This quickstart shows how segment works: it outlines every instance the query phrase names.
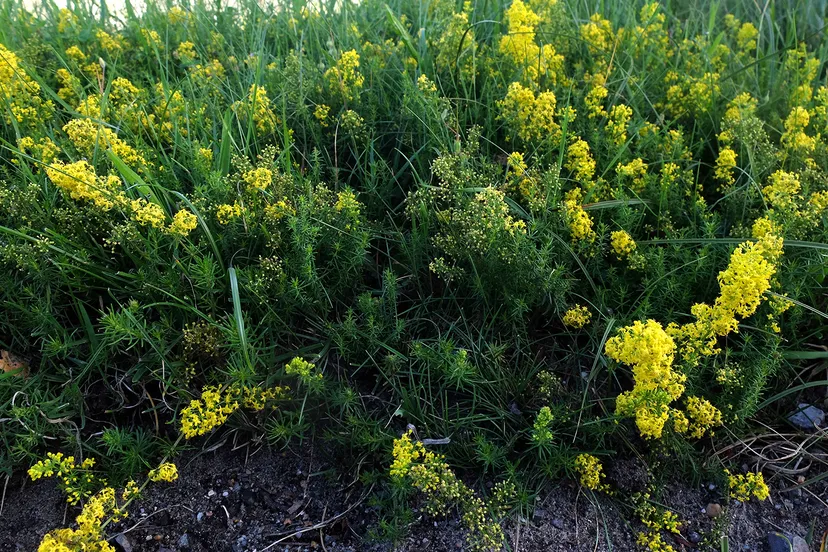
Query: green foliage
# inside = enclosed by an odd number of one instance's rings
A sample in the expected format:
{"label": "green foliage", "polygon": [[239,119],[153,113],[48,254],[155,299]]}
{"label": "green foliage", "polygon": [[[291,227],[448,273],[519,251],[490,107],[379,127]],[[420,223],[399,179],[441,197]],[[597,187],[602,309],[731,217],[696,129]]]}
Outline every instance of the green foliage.
{"label": "green foliage", "polygon": [[[231,427],[263,433],[274,447],[322,436],[365,469],[389,465],[392,442],[410,426],[454,468],[515,481],[523,503],[546,478],[570,475],[581,452],[605,459],[632,451],[675,456],[682,469],[699,470],[712,447],[749,434],[757,424],[776,424],[795,399],[808,400],[818,371],[803,363],[825,336],[828,181],[828,97],[823,64],[828,48],[814,1],[776,1],[773,19],[750,2],[714,3],[707,0],[670,4],[608,3],[595,15],[584,2],[378,2],[218,6],[149,4],[143,12],[101,18],[93,5],[78,1],[65,10],[0,1],[0,348],[28,361],[27,374],[0,373],[0,469],[10,472],[57,448],[94,451],[113,480],[124,480],[175,448],[182,410],[209,387],[215,392],[290,387],[277,408],[232,408]],[[694,304],[714,304],[736,245],[760,237],[762,229],[784,239],[784,254],[775,263],[756,312],[737,321],[738,330],[713,337],[718,352],[687,360],[680,342],[672,368],[708,415],[715,406],[728,430],[692,439],[672,417],[661,440],[644,440],[632,421],[616,413],[615,400],[638,382],[634,369],[605,355],[607,342],[635,321],[655,320],[669,330],[697,321]],[[376,532],[396,540],[406,524],[399,511],[411,493],[382,489],[386,519]],[[579,324],[564,315],[579,305]]]}

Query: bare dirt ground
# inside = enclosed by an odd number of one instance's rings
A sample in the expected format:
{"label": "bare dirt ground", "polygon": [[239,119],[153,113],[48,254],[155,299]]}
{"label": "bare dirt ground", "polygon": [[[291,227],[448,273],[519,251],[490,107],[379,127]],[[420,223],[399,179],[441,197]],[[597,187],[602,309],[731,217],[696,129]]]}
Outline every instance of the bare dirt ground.
{"label": "bare dirt ground", "polygon": [[[406,537],[396,543],[376,543],[366,538],[369,528],[377,525],[380,515],[369,499],[371,489],[338,469],[337,460],[317,448],[286,451],[231,449],[227,446],[212,452],[186,455],[178,460],[180,478],[176,483],[150,485],[142,498],[131,505],[129,518],[107,530],[118,552],[247,552],[270,550],[276,552],[391,552],[455,552],[465,550],[464,532],[455,514],[440,520],[416,512]],[[828,488],[823,481],[807,488],[782,493],[773,484],[770,501],[729,504],[717,518],[709,518],[704,509],[710,503],[723,503],[720,489],[706,485],[693,488],[677,483],[668,484],[662,500],[685,520],[681,534],[667,539],[678,550],[720,550],[720,534],[728,534],[731,551],[767,551],[767,531],[781,531],[816,541],[809,550],[819,551],[819,540],[828,526]],[[587,494],[572,482],[564,481],[552,486],[538,497],[531,519],[518,516],[505,523],[509,550],[522,552],[573,551],[636,551],[636,536],[641,527],[619,497],[634,485],[635,476],[627,468],[609,476],[624,479],[615,497]],[[71,524],[78,510],[70,508],[52,481],[26,482],[19,473],[8,481],[0,524],[0,552],[34,551],[46,531]]]}

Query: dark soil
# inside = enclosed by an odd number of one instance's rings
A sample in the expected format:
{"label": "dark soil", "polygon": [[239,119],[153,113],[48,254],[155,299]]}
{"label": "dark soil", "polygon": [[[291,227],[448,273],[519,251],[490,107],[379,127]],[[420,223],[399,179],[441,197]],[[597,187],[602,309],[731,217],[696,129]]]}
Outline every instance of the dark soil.
{"label": "dark soil", "polygon": [[[131,505],[129,518],[107,531],[117,551],[138,552],[208,551],[213,552],[277,551],[368,552],[457,552],[465,549],[464,532],[456,516],[441,520],[416,513],[407,537],[395,545],[371,542],[365,538],[369,528],[378,524],[379,514],[368,499],[371,490],[348,474],[337,470],[337,460],[317,448],[286,452],[244,448],[233,451],[228,445],[210,453],[191,453],[178,459],[180,478],[176,483],[150,485],[142,498]],[[720,534],[728,534],[731,551],[767,551],[767,531],[780,531],[803,537],[813,536],[812,551],[819,551],[818,541],[828,526],[827,486],[823,481],[807,488],[781,493],[774,487],[770,501],[729,504],[718,518],[709,518],[704,509],[708,503],[723,503],[720,490],[708,484],[698,488],[668,483],[661,500],[687,522],[671,543],[678,550],[719,550]],[[635,538],[641,527],[619,499],[632,490],[619,484],[616,498],[583,492],[576,484],[564,480],[539,496],[530,520],[518,516],[504,524],[511,551],[636,551]],[[67,508],[63,497],[52,481],[29,483],[18,473],[8,482],[0,525],[0,552],[34,551],[46,531],[73,523],[78,509]],[[634,470],[625,469],[625,483],[636,482]]]}

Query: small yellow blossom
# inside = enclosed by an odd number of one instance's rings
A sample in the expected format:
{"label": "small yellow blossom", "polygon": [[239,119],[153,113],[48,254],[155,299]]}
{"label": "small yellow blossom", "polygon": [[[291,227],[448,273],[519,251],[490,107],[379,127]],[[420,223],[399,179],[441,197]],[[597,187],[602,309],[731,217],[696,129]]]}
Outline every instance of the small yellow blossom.
{"label": "small yellow blossom", "polygon": [[576,305],[566,311],[562,319],[565,325],[575,328],[582,328],[590,322],[591,318],[591,313],[588,308],[582,305]]}
{"label": "small yellow blossom", "polygon": [[590,454],[582,453],[577,456],[575,462],[575,468],[579,475],[580,484],[587,489],[603,491],[608,490],[608,485],[603,482],[605,475],[603,471],[603,466],[598,458]]}
{"label": "small yellow blossom", "polygon": [[752,496],[761,501],[766,500],[770,494],[768,487],[761,472],[756,473],[750,472],[743,474],[732,474],[728,470],[724,470],[728,478],[728,483],[732,497],[740,501],[745,502],[749,501]]}
{"label": "small yellow blossom", "polygon": [[158,482],[172,482],[178,479],[178,473],[177,466],[172,463],[164,463],[149,472],[148,476],[151,481]]}

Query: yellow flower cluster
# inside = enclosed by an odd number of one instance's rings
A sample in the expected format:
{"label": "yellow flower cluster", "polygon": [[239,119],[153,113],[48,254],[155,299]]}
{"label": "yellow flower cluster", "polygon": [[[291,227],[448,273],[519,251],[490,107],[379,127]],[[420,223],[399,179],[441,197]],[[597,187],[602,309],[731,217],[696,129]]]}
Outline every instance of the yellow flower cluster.
{"label": "yellow flower cluster", "polygon": [[[706,399],[693,396],[687,398],[686,412],[690,423],[686,425],[686,429],[693,438],[701,438],[711,429],[722,425],[722,413]],[[713,435],[712,430],[709,435]]]}
{"label": "yellow flower cluster", "polygon": [[121,519],[126,514],[117,507],[114,488],[106,487],[88,501],[84,506],[82,511],[76,518],[78,529],[63,528],[52,531],[44,536],[39,546],[38,552],[72,552],[76,551],[93,552],[115,552],[115,548],[107,542],[103,534],[103,520],[109,515],[115,520]]}
{"label": "yellow flower cluster", "polygon": [[632,498],[635,505],[635,512],[647,530],[638,533],[637,543],[651,552],[674,552],[674,548],[666,542],[662,536],[662,532],[668,532],[676,534],[680,533],[679,527],[680,523],[678,516],[673,512],[657,506],[651,502],[649,493],[635,493]]}
{"label": "yellow flower cluster", "polygon": [[328,119],[330,111],[330,107],[324,104],[320,104],[316,106],[313,115],[319,122],[322,127],[327,127],[329,124]]}
{"label": "yellow flower cluster", "polygon": [[806,134],[805,130],[808,126],[810,122],[810,115],[807,109],[800,107],[794,107],[784,122],[784,126],[785,130],[781,136],[780,142],[787,153],[792,154],[807,155],[813,152],[816,146],[817,140]]}
{"label": "yellow flower cluster", "polygon": [[68,193],[72,199],[77,200],[89,201],[102,211],[107,211],[116,206],[124,206],[127,200],[121,189],[120,179],[111,175],[107,178],[98,177],[93,168],[84,160],[68,164],[58,162],[51,165],[46,168],[47,175],[54,184]]}
{"label": "yellow flower cluster", "polygon": [[616,256],[619,260],[623,260],[632,256],[637,251],[637,244],[630,235],[630,234],[623,230],[611,232],[611,246]]}
{"label": "yellow flower cluster", "polygon": [[178,479],[178,473],[177,466],[172,463],[164,463],[159,466],[148,473],[148,478],[154,482],[172,482]]}
{"label": "yellow flower cluster", "polygon": [[596,55],[603,56],[612,53],[616,41],[611,22],[603,17],[599,13],[595,13],[590,18],[588,23],[581,25],[580,30],[580,35],[592,55]]}
{"label": "yellow flower cluster", "polygon": [[733,172],[737,165],[737,155],[735,151],[729,147],[725,147],[721,149],[717,158],[714,176],[726,186],[734,183]]}
{"label": "yellow flower cluster", "polygon": [[604,482],[605,475],[603,471],[603,466],[598,458],[590,454],[582,453],[577,456],[575,462],[575,469],[579,476],[579,481],[582,486],[591,490],[604,491],[609,491],[609,485]]}
{"label": "yellow flower cluster", "polygon": [[583,197],[582,189],[576,188],[567,193],[563,205],[565,218],[573,241],[583,241],[589,243],[593,242],[597,236],[593,228],[593,220],[583,208],[581,204]]}
{"label": "yellow flower cluster", "polygon": [[748,502],[752,496],[761,501],[766,500],[770,495],[769,489],[761,472],[754,473],[750,472],[746,474],[732,474],[725,469],[725,473],[728,477],[728,481],[731,497],[742,502]]}
{"label": "yellow flower cluster", "polygon": [[279,124],[279,120],[272,109],[270,100],[264,87],[251,84],[248,95],[245,99],[234,102],[231,106],[234,113],[241,119],[248,122],[251,118],[258,132],[264,134],[268,134],[274,132]]}
{"label": "yellow flower cluster", "polygon": [[360,211],[362,206],[358,200],[356,195],[350,188],[337,193],[337,199],[334,205],[334,209],[338,212],[342,213],[355,220],[359,220]]}
{"label": "yellow flower cluster", "polygon": [[591,75],[585,75],[584,80],[588,88],[584,98],[584,102],[586,106],[589,119],[602,118],[609,116],[604,106],[609,92],[606,86],[606,76],[602,73],[598,73]]}
{"label": "yellow flower cluster", "polygon": [[117,35],[113,36],[101,29],[97,29],[95,36],[99,45],[104,51],[111,55],[115,55],[121,52],[123,48],[122,44],[121,37]]}
{"label": "yellow flower cluster", "polygon": [[226,225],[236,218],[240,217],[244,214],[245,210],[237,201],[233,204],[221,204],[216,207],[216,218],[219,224]]}
{"label": "yellow flower cluster", "polygon": [[563,71],[564,56],[557,54],[552,45],[547,44],[540,48],[535,42],[535,28],[540,22],[540,17],[536,14],[521,0],[514,0],[506,13],[508,31],[501,39],[499,46],[500,53],[509,60],[517,67],[523,69],[524,73],[530,82],[538,82],[539,77],[546,75],[553,84],[564,78]]}
{"label": "yellow flower cluster", "polygon": [[472,490],[459,480],[441,455],[426,450],[420,442],[412,440],[410,430],[394,441],[393,448],[393,460],[389,470],[391,477],[398,482],[406,482],[426,496],[426,510],[433,515],[442,514],[451,507],[456,505],[461,510],[461,519],[468,530],[467,541],[470,550],[477,552],[500,550],[505,540],[501,526],[490,517],[486,504]]}
{"label": "yellow flower cluster", "polygon": [[631,183],[630,187],[636,194],[640,194],[644,192],[645,184],[645,179],[647,172],[647,166],[641,158],[636,158],[626,164],[619,164],[616,168],[616,173],[621,177],[626,179]]}
{"label": "yellow flower cluster", "polygon": [[158,204],[153,202],[149,202],[141,197],[130,202],[130,207],[132,211],[133,220],[144,226],[150,226],[157,229],[164,229],[166,220],[166,215],[162,207]]}
{"label": "yellow flower cluster", "polygon": [[195,49],[195,44],[190,41],[181,42],[175,52],[177,58],[185,64],[191,64],[198,59],[198,55]]}
{"label": "yellow flower cluster", "polygon": [[264,167],[258,167],[243,174],[242,179],[247,185],[247,189],[251,191],[255,190],[262,191],[266,190],[273,180],[273,175],[272,171]]}
{"label": "yellow flower cluster", "polygon": [[186,23],[189,19],[189,13],[180,7],[174,6],[168,10],[167,15],[168,20],[170,24],[175,25],[182,23]]}
{"label": "yellow flower cluster", "polygon": [[323,378],[322,372],[315,372],[315,365],[299,357],[294,357],[289,363],[285,365],[285,370],[288,375],[296,376],[300,381],[309,386],[318,386]]}
{"label": "yellow flower cluster", "polygon": [[96,149],[101,148],[109,149],[125,163],[133,168],[139,169],[147,165],[146,161],[140,153],[118,137],[115,132],[89,119],[73,119],[63,127],[75,147],[85,156],[92,158]]}
{"label": "yellow flower cluster", "polygon": [[617,146],[623,145],[627,139],[627,128],[633,113],[630,107],[623,104],[616,104],[611,108],[606,128],[607,133],[611,141]]}
{"label": "yellow flower cluster", "polygon": [[673,371],[672,366],[676,348],[674,341],[656,320],[649,320],[645,323],[636,320],[633,325],[622,328],[617,335],[608,340],[605,347],[605,352],[612,360],[633,366],[634,388],[619,395],[616,400],[616,412],[620,415],[634,417],[640,432],[645,438],[660,438],[664,427],[670,416],[669,404],[680,397],[684,393],[686,375]]}
{"label": "yellow flower cluster", "polygon": [[52,163],[60,153],[60,149],[48,136],[36,141],[32,137],[27,136],[19,139],[17,142],[18,149],[23,153],[28,154],[35,159],[46,165]]}
{"label": "yellow flower cluster", "polygon": [[344,103],[357,100],[361,91],[364,81],[363,75],[359,72],[360,58],[359,54],[355,50],[351,50],[342,53],[335,66],[331,67],[326,71],[324,76],[328,84],[329,90],[339,96]]}
{"label": "yellow flower cluster", "polygon": [[591,185],[596,169],[596,162],[590,152],[589,144],[580,137],[576,137],[569,145],[566,152],[566,161],[564,166],[573,173],[573,177],[580,183],[586,186]]}
{"label": "yellow flower cluster", "polygon": [[699,354],[707,356],[717,353],[716,338],[738,330],[739,323],[736,317],[745,318],[753,314],[759,306],[765,293],[770,287],[771,278],[776,271],[775,264],[782,252],[782,239],[767,231],[768,225],[766,219],[760,219],[755,226],[756,231],[763,234],[754,242],[745,242],[738,247],[731,256],[729,266],[717,276],[721,292],[712,305],[701,303],[691,306],[691,313],[696,317],[696,321],[680,326],[672,322],[666,331],[681,343],[681,349],[684,360],[692,364],[698,361]]}
{"label": "yellow flower cluster", "polygon": [[167,229],[167,232],[172,235],[182,237],[186,237],[190,232],[196,228],[198,224],[198,220],[195,214],[187,210],[179,210],[174,216],[172,222]]}
{"label": "yellow flower cluster", "polygon": [[106,177],[98,177],[92,167],[85,160],[69,164],[59,162],[53,163],[46,168],[47,175],[54,184],[69,194],[72,199],[91,202],[94,206],[104,211],[108,211],[116,207],[129,211],[131,219],[144,226],[150,226],[175,236],[184,237],[197,227],[197,217],[188,210],[181,210],[177,212],[170,225],[166,227],[166,214],[161,206],[141,198],[129,200],[123,191],[121,179],[111,174]]}
{"label": "yellow flower cluster", "polygon": [[57,477],[62,489],[67,496],[67,502],[74,505],[90,495],[90,487],[96,480],[93,474],[88,471],[96,464],[94,458],[87,458],[80,465],[76,464],[75,458],[71,456],[66,457],[60,452],[55,453],[47,453],[46,458],[37,462],[28,471],[28,475],[33,481],[47,477]]}
{"label": "yellow flower cluster", "polygon": [[208,386],[203,389],[201,399],[194,399],[181,412],[181,433],[188,439],[205,434],[224,424],[231,414],[243,407],[255,410],[262,410],[267,401],[284,398],[288,389],[284,387],[276,387],[265,389],[235,384],[223,390],[214,386]]}
{"label": "yellow flower cluster", "polygon": [[562,320],[565,325],[575,328],[581,328],[587,325],[591,319],[591,313],[588,308],[582,305],[575,305],[564,313]]}
{"label": "yellow flower cluster", "polygon": [[757,45],[757,40],[759,33],[756,27],[751,22],[743,23],[736,34],[736,41],[738,49],[742,52],[749,53],[756,49]]}
{"label": "yellow flower cluster", "polygon": [[44,101],[40,95],[41,88],[39,84],[27,75],[16,54],[10,51],[0,44],[0,103],[4,105],[3,113],[6,124],[12,125],[12,119],[15,123],[29,127],[37,126],[49,119],[53,112],[53,103],[49,100]]}
{"label": "yellow flower cluster", "polygon": [[498,118],[505,121],[512,130],[522,141],[541,140],[548,140],[555,144],[560,138],[560,126],[555,120],[557,102],[554,93],[550,91],[542,92],[537,95],[529,88],[522,85],[517,81],[510,85],[505,98],[498,102],[500,113]]}

